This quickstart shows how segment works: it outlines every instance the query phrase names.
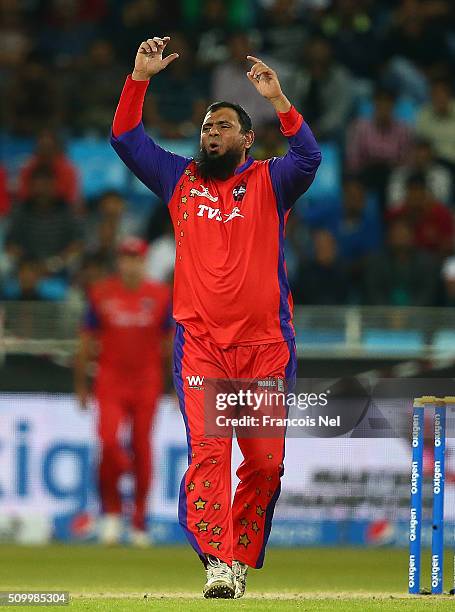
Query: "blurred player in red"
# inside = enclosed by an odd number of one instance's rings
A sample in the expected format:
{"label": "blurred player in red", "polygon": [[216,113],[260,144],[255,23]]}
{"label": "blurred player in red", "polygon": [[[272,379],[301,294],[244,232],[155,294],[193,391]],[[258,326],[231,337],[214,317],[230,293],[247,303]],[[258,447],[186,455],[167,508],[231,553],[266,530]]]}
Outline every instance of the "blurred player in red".
{"label": "blurred player in red", "polygon": [[[163,391],[164,365],[172,319],[170,312],[170,290],[168,286],[147,280],[144,274],[144,260],[148,245],[139,238],[131,237],[124,240],[118,250],[118,274],[93,284],[89,292],[89,303],[80,337],[80,346],[75,364],[75,387],[81,406],[86,407],[89,394],[87,379],[87,367],[96,352],[97,370],[94,390],[98,406],[98,430],[101,446],[101,457],[99,469],[99,483],[103,515],[101,522],[100,537],[105,544],[117,543],[121,533],[122,502],[119,490],[119,479],[123,473],[133,473],[135,481],[134,506],[130,536],[131,543],[140,546],[147,545],[145,515],[147,496],[150,488],[152,471],[150,431],[158,400]],[[131,424],[131,454],[123,446],[119,437],[125,421]]]}
{"label": "blurred player in red", "polygon": [[255,140],[251,119],[240,105],[221,101],[209,106],[201,128],[200,153],[197,159],[186,158],[161,148],[146,134],[142,122],[142,107],[149,81],[154,76],[178,58],[177,52],[162,58],[170,37],[155,37],[141,43],[136,56],[134,71],[126,81],[115,116],[112,132],[112,145],[131,171],[167,204],[173,222],[176,240],[173,312],[177,324],[174,347],[174,380],[187,432],[189,466],[180,486],[179,520],[191,544],[204,564],[208,575],[203,594],[208,598],[239,598],[244,594],[248,567],[262,568],[275,505],[279,495],[284,467],[284,430],[274,437],[237,437],[244,458],[237,472],[240,480],[233,499],[231,495],[231,437],[205,436],[204,419],[205,380],[274,379],[278,388],[296,375],[295,336],[292,320],[292,303],[284,258],[284,237],[287,218],[294,203],[311,185],[321,159],[319,148],[309,127],[281,90],[278,75],[258,58],[246,56],[251,65],[245,76],[258,91],[258,104],[270,103],[276,111],[283,135],[289,139],[289,149],[284,156],[257,162],[248,154]]}

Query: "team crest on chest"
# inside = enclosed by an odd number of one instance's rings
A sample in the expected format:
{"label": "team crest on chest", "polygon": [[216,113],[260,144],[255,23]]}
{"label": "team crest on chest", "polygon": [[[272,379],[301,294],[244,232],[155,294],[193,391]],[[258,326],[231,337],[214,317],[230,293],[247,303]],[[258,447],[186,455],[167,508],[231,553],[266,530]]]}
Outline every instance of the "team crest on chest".
{"label": "team crest on chest", "polygon": [[232,192],[234,201],[238,202],[242,201],[242,200],[246,193],[246,186],[245,182],[235,186]]}

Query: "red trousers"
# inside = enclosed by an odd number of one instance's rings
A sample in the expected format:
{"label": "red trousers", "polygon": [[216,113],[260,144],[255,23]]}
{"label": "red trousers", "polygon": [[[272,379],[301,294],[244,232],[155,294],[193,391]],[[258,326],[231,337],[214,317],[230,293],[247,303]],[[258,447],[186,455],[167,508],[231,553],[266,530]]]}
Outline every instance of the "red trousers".
{"label": "red trousers", "polygon": [[[103,513],[119,514],[122,510],[122,502],[118,486],[120,477],[123,473],[133,473],[135,481],[134,510],[132,520],[133,526],[138,529],[145,529],[145,507],[151,483],[152,465],[150,438],[150,431],[158,399],[161,393],[161,386],[152,381],[143,380],[136,384],[126,383],[123,376],[123,384],[119,384],[119,379],[111,375],[107,376],[101,375],[97,381],[96,392],[99,413],[98,430],[101,447],[101,455],[99,469],[99,485]],[[131,451],[124,447],[119,438],[121,427],[126,422],[131,423]]]}
{"label": "red trousers", "polygon": [[196,376],[213,379],[257,379],[277,377],[288,380],[295,378],[296,364],[294,340],[257,346],[241,346],[223,349],[207,340],[192,337],[181,325],[177,325],[174,349],[174,380],[187,433],[189,466],[181,482],[179,504],[179,521],[190,543],[204,563],[207,555],[213,555],[231,565],[233,559],[257,568],[262,567],[275,505],[279,495],[284,467],[284,436],[263,438],[253,437],[236,438],[244,458],[236,473],[240,480],[232,500],[231,469],[232,437],[208,437],[204,435],[204,391],[191,377]]}

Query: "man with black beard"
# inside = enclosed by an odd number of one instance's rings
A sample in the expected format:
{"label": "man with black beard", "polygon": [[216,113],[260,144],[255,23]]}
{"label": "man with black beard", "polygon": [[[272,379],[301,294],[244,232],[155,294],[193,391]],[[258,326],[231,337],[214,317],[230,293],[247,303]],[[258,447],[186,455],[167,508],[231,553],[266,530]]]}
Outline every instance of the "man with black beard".
{"label": "man with black beard", "polygon": [[150,79],[179,57],[175,52],[162,58],[170,37],[155,37],[142,42],[137,52],[133,73],[127,78],[113,122],[112,143],[119,156],[141,181],[167,203],[175,230],[176,250],[173,315],[177,323],[174,348],[174,380],[187,433],[189,465],[180,487],[179,520],[191,544],[203,562],[208,574],[203,596],[209,598],[232,598],[244,595],[248,567],[262,567],[274,509],[280,490],[280,483],[284,470],[284,428],[272,432],[237,431],[237,439],[244,458],[237,472],[240,482],[231,500],[231,461],[232,433],[229,428],[217,430],[217,435],[207,436],[205,426],[215,414],[204,411],[214,407],[203,403],[212,379],[228,381],[246,379],[279,391],[289,387],[295,377],[296,361],[291,297],[286,274],[283,245],[286,220],[292,205],[311,185],[322,157],[311,130],[283,93],[276,73],[258,58],[247,56],[252,65],[246,76],[259,93],[273,105],[280,121],[282,133],[289,139],[289,149],[285,156],[257,162],[248,153],[254,141],[251,119],[238,104],[218,102],[209,106],[201,128],[199,159],[185,158],[162,149],[145,132],[141,121],[143,101]]}

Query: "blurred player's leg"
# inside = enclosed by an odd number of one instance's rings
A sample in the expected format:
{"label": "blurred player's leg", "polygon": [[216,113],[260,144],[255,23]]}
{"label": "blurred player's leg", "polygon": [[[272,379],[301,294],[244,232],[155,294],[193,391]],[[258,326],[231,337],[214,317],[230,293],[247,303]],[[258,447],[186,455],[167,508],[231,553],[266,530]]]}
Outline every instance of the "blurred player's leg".
{"label": "blurred player's leg", "polygon": [[132,391],[131,405],[132,425],[133,468],[135,480],[135,505],[132,520],[132,528],[131,537],[132,543],[141,546],[147,545],[149,541],[146,535],[146,523],[145,519],[146,503],[151,484],[152,468],[152,458],[150,434],[152,421],[156,411],[157,403],[160,392],[149,383]]}
{"label": "blurred player's leg", "polygon": [[115,543],[120,538],[120,518],[122,507],[120,493],[118,487],[121,474],[131,469],[131,460],[119,441],[119,430],[126,416],[125,409],[122,402],[121,391],[108,385],[98,386],[97,396],[99,416],[98,431],[101,448],[101,455],[99,469],[99,482],[102,510],[104,517],[101,528],[101,538],[104,543],[111,544]]}

